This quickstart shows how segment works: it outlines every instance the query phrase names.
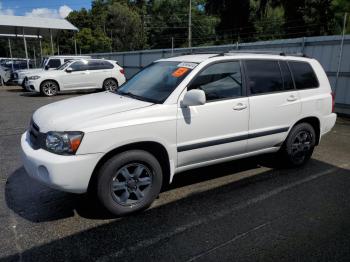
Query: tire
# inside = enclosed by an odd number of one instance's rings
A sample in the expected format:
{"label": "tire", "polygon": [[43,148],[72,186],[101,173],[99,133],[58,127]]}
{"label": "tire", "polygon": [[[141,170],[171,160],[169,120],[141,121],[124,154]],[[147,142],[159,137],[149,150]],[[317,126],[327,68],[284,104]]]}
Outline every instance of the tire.
{"label": "tire", "polygon": [[283,164],[289,167],[296,167],[301,166],[307,163],[311,157],[316,143],[316,134],[314,128],[310,124],[306,123],[300,123],[292,128],[284,144],[281,149],[280,154],[282,158]]}
{"label": "tire", "polygon": [[105,79],[103,83],[103,90],[108,91],[113,91],[117,89],[118,87],[118,82],[116,80],[112,78],[107,78],[109,79]]}
{"label": "tire", "polygon": [[59,90],[59,86],[58,85],[55,81],[49,80],[48,80],[41,83],[40,88],[41,94],[45,96],[52,96],[56,95]]}
{"label": "tire", "polygon": [[158,195],[161,189],[163,176],[161,167],[157,159],[151,154],[142,150],[132,150],[123,152],[109,159],[99,170],[97,180],[97,196],[101,203],[113,214],[117,216],[124,216],[134,212],[143,210],[149,207]]}

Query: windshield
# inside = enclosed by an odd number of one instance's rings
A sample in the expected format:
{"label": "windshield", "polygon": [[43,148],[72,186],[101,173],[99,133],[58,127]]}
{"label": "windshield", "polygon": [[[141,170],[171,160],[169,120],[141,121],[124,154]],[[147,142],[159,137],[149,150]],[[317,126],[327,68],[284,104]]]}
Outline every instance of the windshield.
{"label": "windshield", "polygon": [[47,58],[43,58],[40,66],[42,68],[44,68],[46,63],[48,59]]}
{"label": "windshield", "polygon": [[66,68],[66,67],[74,61],[70,60],[66,62],[62,64],[62,65],[55,69],[56,70],[62,70]]}
{"label": "windshield", "polygon": [[163,103],[168,97],[197,64],[195,63],[186,63],[170,61],[166,61],[162,62],[156,62],[145,68],[133,77],[118,89],[117,93],[123,95],[129,96],[137,99],[155,103]]}

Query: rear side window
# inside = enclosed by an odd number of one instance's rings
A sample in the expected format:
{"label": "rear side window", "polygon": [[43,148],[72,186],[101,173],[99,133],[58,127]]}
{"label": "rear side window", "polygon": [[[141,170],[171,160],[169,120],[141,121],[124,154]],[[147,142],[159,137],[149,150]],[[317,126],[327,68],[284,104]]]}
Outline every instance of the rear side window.
{"label": "rear side window", "polygon": [[281,74],[281,71],[279,66],[278,61],[266,60],[248,60],[245,62],[248,73],[250,93],[253,94],[259,94],[275,92],[283,90],[283,82]]}
{"label": "rear side window", "polygon": [[102,69],[110,69],[114,68],[114,65],[107,61],[102,61]]}
{"label": "rear side window", "polygon": [[60,59],[50,59],[48,62],[48,66],[51,68],[58,68],[61,64],[61,63]]}
{"label": "rear side window", "polygon": [[100,70],[102,66],[100,61],[92,61],[94,60],[88,62],[88,69],[91,70]]}
{"label": "rear side window", "polygon": [[242,82],[240,65],[240,61],[234,61],[232,62],[225,62],[214,64],[209,66],[196,76],[195,80],[191,84],[189,89],[200,89],[205,92],[207,101],[211,101],[220,99],[224,99],[238,97],[242,95]]}
{"label": "rear side window", "polygon": [[284,90],[290,90],[294,89],[294,85],[292,76],[290,70],[286,61],[279,61],[283,80],[284,86]]}
{"label": "rear side window", "polygon": [[292,62],[288,62],[289,65],[293,75],[296,88],[299,89],[317,88],[319,85],[319,83],[315,74],[310,64],[305,62],[298,62],[294,61]]}

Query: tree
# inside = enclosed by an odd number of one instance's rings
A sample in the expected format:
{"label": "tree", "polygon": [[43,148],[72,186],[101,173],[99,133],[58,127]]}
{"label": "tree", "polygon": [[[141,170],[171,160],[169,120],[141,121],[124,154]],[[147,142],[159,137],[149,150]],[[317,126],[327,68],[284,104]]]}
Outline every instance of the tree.
{"label": "tree", "polygon": [[348,0],[333,0],[332,3],[332,9],[335,15],[336,26],[335,31],[338,35],[339,34],[342,32],[343,22],[344,16],[346,12],[348,13],[348,17],[347,22],[348,20],[346,27],[346,32],[349,33],[350,31],[350,21],[349,23],[350,17],[350,1]]}
{"label": "tree", "polygon": [[284,33],[284,37],[298,37],[329,34],[333,32],[334,28],[334,14],[332,10],[332,0],[296,0],[292,1],[288,0],[260,0],[257,14],[259,17],[267,17],[266,12],[269,6],[276,7],[282,7],[284,11],[284,19],[283,23]]}
{"label": "tree", "polygon": [[251,7],[250,0],[242,0],[238,1],[230,0],[207,0],[205,6],[207,13],[211,15],[215,15],[219,17],[220,21],[216,28],[218,36],[222,39],[226,39],[230,42],[251,37],[255,33],[255,29],[250,19]]}
{"label": "tree", "polygon": [[140,16],[139,16],[137,12],[126,5],[122,4],[118,2],[116,2],[108,6],[106,19],[106,30],[110,33],[110,37],[112,41],[112,47],[114,51],[119,51],[141,49],[145,44],[145,39],[143,36]]}

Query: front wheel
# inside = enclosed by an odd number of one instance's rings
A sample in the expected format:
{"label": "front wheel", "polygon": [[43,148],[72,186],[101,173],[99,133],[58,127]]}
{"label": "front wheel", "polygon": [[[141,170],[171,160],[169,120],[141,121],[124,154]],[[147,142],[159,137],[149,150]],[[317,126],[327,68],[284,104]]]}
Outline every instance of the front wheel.
{"label": "front wheel", "polygon": [[311,157],[316,143],[316,136],[314,128],[310,124],[306,123],[300,123],[292,128],[282,148],[281,149],[280,153],[286,165],[291,167],[304,165]]}
{"label": "front wheel", "polygon": [[108,91],[113,91],[117,89],[118,87],[118,83],[115,79],[109,78],[110,79],[106,79],[103,83],[103,90]]}
{"label": "front wheel", "polygon": [[158,195],[161,189],[163,176],[161,167],[157,159],[151,154],[142,150],[130,150],[117,155],[108,160],[101,168],[98,174],[97,185],[97,196],[104,206],[112,213],[118,216],[122,216],[145,209],[151,205]]}
{"label": "front wheel", "polygon": [[59,89],[58,85],[55,81],[47,80],[42,83],[40,87],[41,94],[45,96],[52,96],[56,95]]}

